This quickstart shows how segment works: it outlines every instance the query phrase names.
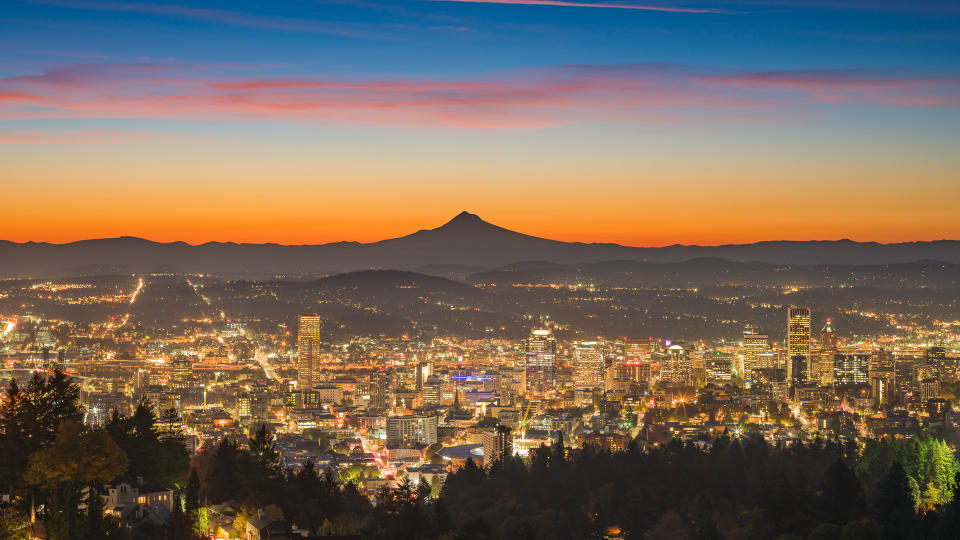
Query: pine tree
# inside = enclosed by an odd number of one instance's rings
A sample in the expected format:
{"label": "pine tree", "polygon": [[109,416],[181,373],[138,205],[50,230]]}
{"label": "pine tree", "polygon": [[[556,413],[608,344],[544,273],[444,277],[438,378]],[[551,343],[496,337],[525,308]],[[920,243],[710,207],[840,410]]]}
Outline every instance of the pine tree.
{"label": "pine tree", "polygon": [[819,498],[821,516],[824,521],[841,525],[848,522],[862,517],[864,510],[863,492],[859,480],[843,459],[839,459],[828,468],[825,474]]}
{"label": "pine tree", "polygon": [[906,538],[909,534],[914,520],[916,504],[913,486],[902,464],[898,460],[891,467],[878,486],[878,490],[873,503],[875,520],[883,526],[885,538]]}

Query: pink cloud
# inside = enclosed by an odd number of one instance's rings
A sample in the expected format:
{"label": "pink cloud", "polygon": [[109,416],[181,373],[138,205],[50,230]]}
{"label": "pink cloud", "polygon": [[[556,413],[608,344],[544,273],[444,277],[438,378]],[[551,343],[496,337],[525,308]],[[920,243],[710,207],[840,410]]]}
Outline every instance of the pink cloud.
{"label": "pink cloud", "polygon": [[343,123],[489,128],[539,127],[585,122],[658,123],[698,112],[707,117],[763,109],[780,114],[803,105],[840,103],[889,107],[957,106],[960,93],[960,79],[947,77],[914,77],[859,70],[730,73],[653,64],[601,66],[581,65],[524,70],[486,77],[455,79],[349,79],[328,77],[239,78],[217,67],[147,63],[143,64],[79,64],[54,68],[42,73],[0,79],[0,119],[61,118],[180,118],[224,121],[258,119]]}

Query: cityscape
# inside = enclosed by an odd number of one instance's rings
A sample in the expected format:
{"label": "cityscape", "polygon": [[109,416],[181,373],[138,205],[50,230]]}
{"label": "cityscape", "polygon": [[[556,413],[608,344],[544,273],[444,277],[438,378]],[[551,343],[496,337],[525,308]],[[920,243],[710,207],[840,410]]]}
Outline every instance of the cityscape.
{"label": "cityscape", "polygon": [[[605,537],[768,537],[811,529],[810,534],[900,534],[919,526],[948,538],[959,464],[955,454],[960,424],[960,313],[956,294],[960,265],[936,263],[942,274],[929,295],[912,297],[926,286],[905,281],[883,288],[857,283],[890,274],[892,265],[860,266],[838,283],[823,284],[821,273],[799,274],[789,286],[737,275],[727,284],[695,272],[685,284],[653,285],[645,274],[609,282],[581,275],[485,270],[459,280],[412,271],[370,270],[309,278],[233,279],[201,274],[102,275],[52,279],[12,278],[0,282],[3,376],[11,380],[0,407],[5,442],[39,449],[8,462],[6,498],[47,525],[79,534],[84,525],[59,522],[50,512],[56,501],[28,505],[27,488],[82,493],[94,480],[103,500],[101,528],[150,538],[176,529],[214,538],[387,537]],[[102,445],[127,456],[95,477],[74,471],[32,481],[39,453],[56,452],[98,432],[110,436]],[[604,475],[652,475],[657,462],[678,474],[714,477],[688,482],[669,505],[658,495],[638,493],[640,511],[601,498],[659,486],[639,476],[623,486]],[[527,515],[477,498],[501,498],[517,489],[541,489],[540,482],[584,483],[561,500],[536,503]],[[15,425],[59,391],[72,397],[70,413],[34,440],[17,438]],[[871,510],[887,493],[897,463],[906,485],[911,520],[896,522]],[[810,501],[793,509],[798,525],[752,499],[774,497],[789,487]],[[536,518],[536,504],[572,504],[568,514]],[[741,472],[758,485],[741,485],[739,494],[722,495]],[[762,455],[770,470],[742,471]],[[631,324],[595,323],[597,317],[635,319]],[[581,509],[597,503],[609,506],[594,515]],[[301,498],[288,498],[290,489],[306,489]],[[830,510],[816,505],[833,499]]]}
{"label": "cityscape", "polygon": [[762,0],[159,0],[153,1],[5,0],[0,11],[0,540],[944,540],[960,538],[960,18],[956,1]]}

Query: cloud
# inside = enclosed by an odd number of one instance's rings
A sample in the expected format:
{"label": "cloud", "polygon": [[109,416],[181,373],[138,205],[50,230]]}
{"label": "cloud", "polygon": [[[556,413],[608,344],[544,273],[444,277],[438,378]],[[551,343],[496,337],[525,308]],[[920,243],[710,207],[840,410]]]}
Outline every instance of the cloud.
{"label": "cloud", "polygon": [[372,38],[385,37],[390,25],[369,25],[332,21],[287,17],[210,8],[202,8],[169,4],[161,4],[129,2],[88,1],[66,0],[26,0],[30,3],[80,10],[132,13],[195,20],[233,26],[282,31],[325,34],[349,37]]}
{"label": "cloud", "polygon": [[427,1],[440,2],[484,4],[497,4],[531,6],[576,7],[585,8],[616,9],[625,10],[650,11],[676,13],[683,13],[702,14],[711,13],[715,14],[728,12],[723,10],[710,8],[694,8],[639,4],[623,2],[583,2],[559,0],[429,0]]}
{"label": "cloud", "polygon": [[661,64],[573,65],[520,70],[482,77],[442,79],[436,78],[238,77],[237,70],[211,66],[147,63],[143,64],[78,64],[55,67],[44,72],[0,79],[0,119],[73,118],[194,119],[218,121],[270,120],[379,125],[406,125],[463,128],[534,128],[576,123],[603,122],[654,124],[731,117],[790,117],[810,106],[864,105],[879,107],[960,107],[960,79],[866,70],[812,70],[739,72]]}

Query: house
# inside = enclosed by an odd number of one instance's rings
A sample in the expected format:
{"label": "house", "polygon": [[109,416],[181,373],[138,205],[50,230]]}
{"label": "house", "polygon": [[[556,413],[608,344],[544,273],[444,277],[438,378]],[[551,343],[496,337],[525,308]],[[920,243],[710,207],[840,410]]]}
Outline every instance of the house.
{"label": "house", "polygon": [[291,540],[293,536],[291,524],[283,520],[276,519],[266,514],[262,510],[258,510],[258,515],[249,519],[246,526],[246,536],[247,540]]}
{"label": "house", "polygon": [[128,522],[139,521],[149,516],[151,520],[164,522],[173,511],[174,499],[174,489],[156,487],[144,483],[141,477],[134,479],[124,476],[104,485],[103,496],[104,513]]}

